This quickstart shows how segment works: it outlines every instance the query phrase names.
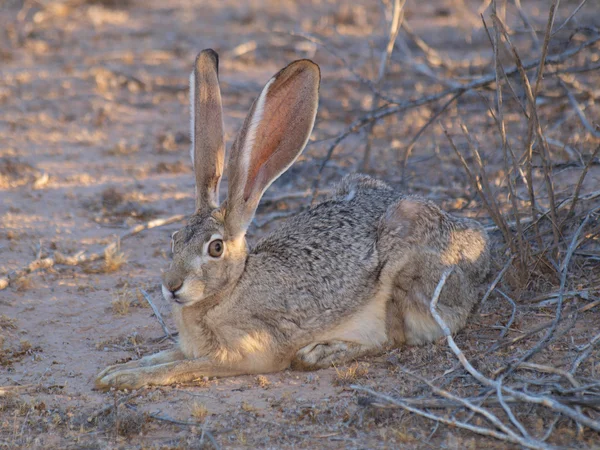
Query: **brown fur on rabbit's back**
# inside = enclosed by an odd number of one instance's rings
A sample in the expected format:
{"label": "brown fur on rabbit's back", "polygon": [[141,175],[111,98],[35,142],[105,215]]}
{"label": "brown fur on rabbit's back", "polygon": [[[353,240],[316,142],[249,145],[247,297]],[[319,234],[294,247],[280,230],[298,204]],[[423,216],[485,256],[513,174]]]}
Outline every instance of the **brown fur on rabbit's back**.
{"label": "brown fur on rabbit's back", "polygon": [[[294,346],[299,348],[323,330],[343,321],[345,317],[350,316],[367,303],[379,289],[378,280],[382,267],[382,260],[377,248],[379,219],[400,196],[384,183],[365,177],[350,176],[343,180],[334,196],[289,219],[270,235],[257,243],[250,253],[245,271],[240,281],[245,298],[236,300],[239,310],[246,309],[262,322],[274,324],[268,331],[278,333],[281,339],[292,342]],[[251,275],[261,273],[259,282]],[[259,298],[263,301],[252,300]]]}
{"label": "brown fur on rabbit's back", "polygon": [[[403,196],[384,183],[362,175],[351,175],[342,180],[334,197],[298,214],[256,245],[248,259],[247,269],[240,282],[243,287],[244,297],[236,300],[240,312],[245,309],[263,324],[271,324],[268,332],[276,334],[278,339],[298,348],[317,338],[329,339],[352,335],[354,328],[369,340],[379,340],[379,336],[369,336],[382,332],[386,337],[386,344],[423,343],[439,336],[439,331],[428,312],[428,302],[444,269],[453,264],[458,265],[440,302],[440,309],[454,331],[462,327],[476,302],[476,285],[487,272],[488,260],[485,232],[475,222],[456,218],[445,213],[432,203],[423,199]],[[407,204],[417,206],[419,217],[414,217],[408,212],[398,219],[390,217],[390,211]],[[476,262],[464,257],[470,245],[482,247]],[[387,316],[382,323],[377,323],[377,315]],[[397,234],[410,229],[410,237]],[[250,274],[261,274],[259,283]]]}

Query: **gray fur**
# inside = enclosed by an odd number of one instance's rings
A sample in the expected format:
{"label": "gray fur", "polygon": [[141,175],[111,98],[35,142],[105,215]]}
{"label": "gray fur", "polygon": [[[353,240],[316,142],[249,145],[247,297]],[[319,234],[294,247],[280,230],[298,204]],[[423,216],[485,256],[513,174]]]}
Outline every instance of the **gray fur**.
{"label": "gray fur", "polygon": [[[382,182],[363,175],[350,175],[343,179],[332,197],[293,217],[249,249],[245,239],[229,232],[227,224],[231,205],[198,211],[175,238],[173,263],[164,276],[163,291],[167,300],[174,300],[173,314],[180,333],[178,349],[161,353],[122,365],[109,367],[97,377],[97,388],[135,388],[149,384],[158,385],[189,381],[202,376],[227,376],[278,371],[290,366],[313,369],[347,361],[363,355],[407,344],[423,344],[442,336],[441,331],[429,313],[429,302],[442,273],[449,266],[455,267],[442,292],[438,308],[453,332],[460,331],[477,302],[481,284],[489,270],[489,248],[486,233],[476,221],[453,217],[425,199],[401,194]],[[216,235],[225,242],[223,257],[212,258],[206,254],[207,244]]]}

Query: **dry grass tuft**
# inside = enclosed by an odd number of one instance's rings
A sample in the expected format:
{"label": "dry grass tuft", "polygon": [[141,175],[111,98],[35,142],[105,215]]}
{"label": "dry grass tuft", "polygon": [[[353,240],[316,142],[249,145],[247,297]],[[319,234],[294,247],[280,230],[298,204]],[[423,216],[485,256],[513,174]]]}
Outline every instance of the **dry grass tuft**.
{"label": "dry grass tuft", "polygon": [[41,347],[35,347],[27,340],[23,339],[16,343],[14,339],[7,339],[3,336],[0,336],[0,366],[5,367],[11,367],[15,362],[19,362],[26,356],[41,351]]}
{"label": "dry grass tuft", "polygon": [[[98,341],[95,345],[95,349],[106,351],[112,350],[125,351],[134,351],[139,354],[139,347],[143,345],[146,341],[144,337],[136,332],[131,333],[133,334],[118,336],[114,338]],[[121,362],[125,362],[128,360],[120,361]]]}
{"label": "dry grass tuft", "polygon": [[18,187],[36,181],[34,180],[40,176],[40,171],[30,164],[22,161],[17,158],[2,157],[0,160],[0,188],[6,189]]}
{"label": "dry grass tuft", "polygon": [[209,412],[207,407],[202,403],[195,401],[191,404],[190,408],[192,417],[200,421],[202,421],[205,419]]}
{"label": "dry grass tuft", "polygon": [[247,437],[246,437],[245,433],[240,430],[236,430],[234,433],[239,444],[243,445],[247,445],[248,441]]}
{"label": "dry grass tuft", "polygon": [[191,168],[185,163],[181,160],[172,163],[163,161],[158,163],[155,168],[155,172],[161,174],[169,174],[167,173],[177,174],[191,171]]}
{"label": "dry grass tuft", "polygon": [[20,292],[24,292],[32,288],[34,285],[32,278],[29,276],[24,276],[19,278],[14,282],[17,291]]}
{"label": "dry grass tuft", "polygon": [[120,436],[129,437],[142,433],[145,425],[149,419],[147,414],[131,410],[123,407],[120,404],[117,410],[117,415],[114,411],[102,418],[99,422],[99,426],[100,428],[113,433],[116,429],[116,433]]}
{"label": "dry grass tuft", "polygon": [[150,307],[138,288],[131,288],[127,282],[120,284],[118,288],[113,290],[112,294],[113,298],[111,303],[113,314],[120,316],[128,314],[131,308],[148,308]]}
{"label": "dry grass tuft", "polygon": [[0,401],[0,412],[9,411],[14,411],[16,415],[24,415],[29,409],[28,403],[23,400],[17,393],[13,392],[8,392],[1,396],[2,401]]}
{"label": "dry grass tuft", "polygon": [[368,375],[368,367],[364,364],[360,364],[356,363],[346,368],[339,368],[335,367],[336,376],[333,382],[335,386],[343,386],[355,383],[357,380],[366,378]]}
{"label": "dry grass tuft", "polygon": [[173,152],[179,150],[181,146],[188,146],[191,142],[189,136],[185,133],[180,132],[176,133],[166,132],[168,133],[160,134],[157,138],[156,147],[158,153],[168,153]]}
{"label": "dry grass tuft", "polygon": [[256,381],[258,385],[262,388],[266,388],[270,386],[271,383],[267,377],[263,375],[259,375],[256,377]]}
{"label": "dry grass tuft", "polygon": [[19,239],[19,235],[16,231],[12,230],[7,230],[5,233],[6,239],[12,241],[17,240]]}
{"label": "dry grass tuft", "polygon": [[109,210],[115,209],[116,207],[121,205],[125,200],[125,195],[115,187],[108,187],[102,191],[101,196],[101,203],[103,207]]}
{"label": "dry grass tuft", "polygon": [[106,153],[111,156],[127,156],[138,153],[141,147],[137,144],[128,144],[124,140],[120,140],[116,145],[109,149],[108,149]]}
{"label": "dry grass tuft", "polygon": [[143,427],[148,420],[147,414],[143,414],[133,411],[128,410],[124,410],[119,412],[118,432],[120,436],[126,437],[140,434],[143,430]]}
{"label": "dry grass tuft", "polygon": [[123,252],[121,252],[119,248],[115,247],[110,247],[105,250],[104,255],[103,273],[111,273],[116,271],[120,269],[127,261],[127,255]]}
{"label": "dry grass tuft", "polygon": [[126,295],[116,292],[111,304],[112,306],[112,313],[118,316],[123,316],[128,314],[130,310],[131,304],[131,299]]}
{"label": "dry grass tuft", "polygon": [[16,325],[16,319],[11,318],[3,314],[1,315],[0,316],[0,329],[5,330],[14,330],[17,328]]}
{"label": "dry grass tuft", "polygon": [[33,347],[31,343],[27,340],[26,339],[22,339],[21,341],[20,339],[20,350],[25,353],[32,349]]}
{"label": "dry grass tuft", "polygon": [[409,444],[418,442],[418,439],[405,427],[400,428],[402,429],[392,429],[392,432],[396,440],[401,443],[405,444]]}
{"label": "dry grass tuft", "polygon": [[245,401],[244,400],[241,404],[241,409],[245,412],[247,412],[252,413],[257,411],[257,408],[254,406]]}

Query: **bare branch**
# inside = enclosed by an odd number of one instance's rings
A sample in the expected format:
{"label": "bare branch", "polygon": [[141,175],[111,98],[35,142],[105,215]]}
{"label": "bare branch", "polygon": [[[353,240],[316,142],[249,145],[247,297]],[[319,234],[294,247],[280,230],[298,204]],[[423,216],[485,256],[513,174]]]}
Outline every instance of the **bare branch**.
{"label": "bare branch", "polygon": [[[432,103],[451,95],[484,87],[496,81],[496,76],[495,72],[481,77],[461,86],[453,87],[438,93],[420,97],[416,99],[393,102],[394,104],[371,112],[353,122],[345,130],[338,134],[328,149],[319,169],[318,174],[313,184],[313,191],[315,194],[318,190],[322,173],[338,145],[348,136],[357,132],[372,122],[388,116],[427,104]],[[546,65],[555,65],[563,62],[587,48],[593,45],[600,40],[600,35],[597,35],[572,48],[558,54],[546,57]],[[539,65],[540,59],[538,58],[522,64],[523,70],[528,70]],[[506,76],[510,76],[516,74],[520,69],[515,65],[505,71]]]}
{"label": "bare branch", "polygon": [[600,151],[600,144],[592,154],[589,160],[581,174],[578,180],[573,197],[571,204],[567,217],[570,217],[573,213],[576,205],[578,201],[582,185],[591,165]]}
{"label": "bare branch", "polygon": [[152,309],[156,318],[163,329],[164,332],[167,337],[168,338],[176,343],[176,340],[171,332],[170,332],[159,311],[152,301],[148,293],[142,288],[138,288],[141,293]]}
{"label": "bare branch", "polygon": [[559,82],[566,92],[568,98],[575,111],[581,122],[594,138],[600,139],[600,131],[596,130],[590,123],[587,119],[585,115],[571,91],[562,79],[559,76]]}
{"label": "bare branch", "polygon": [[372,396],[383,400],[391,404],[396,405],[408,411],[431,420],[455,427],[467,430],[478,434],[495,438],[502,441],[510,442],[522,445],[527,448],[536,449],[546,449],[553,448],[545,444],[537,445],[529,442],[524,439],[515,439],[516,434],[511,435],[493,430],[493,429],[472,425],[455,419],[436,415],[431,413],[411,406],[402,401],[362,386],[352,385],[351,388],[355,390],[365,392]]}
{"label": "bare branch", "polygon": [[511,367],[515,367],[532,357],[535,354],[547,346],[561,319],[562,313],[562,307],[564,299],[564,295],[568,274],[569,265],[574,252],[579,245],[578,238],[591,216],[588,214],[579,227],[573,236],[569,247],[560,268],[561,275],[559,291],[555,317],[545,335],[539,342],[524,355],[519,360],[519,361]]}
{"label": "bare branch", "polygon": [[517,310],[516,304],[513,299],[512,299],[506,294],[500,290],[497,290],[501,295],[504,298],[511,304],[512,308],[511,316],[509,320],[500,335],[499,338],[503,338],[507,333],[514,321],[516,313],[516,308]]}
{"label": "bare branch", "polygon": [[564,22],[559,26],[556,28],[552,34],[553,37],[573,19],[573,18],[585,4],[588,0],[582,0],[580,3]]}
{"label": "bare branch", "polygon": [[[380,60],[377,78],[375,84],[378,90],[379,90],[384,79],[399,31],[403,16],[402,14],[405,0],[394,0],[392,15],[387,43],[385,48],[381,55]],[[376,122],[374,121],[369,126],[367,134],[367,141],[361,166],[361,170],[365,172],[368,171],[370,162],[372,143],[372,130]],[[374,93],[372,100],[373,107],[377,107],[379,102],[379,97],[377,93]]]}
{"label": "bare branch", "polygon": [[488,288],[480,303],[481,306],[486,302],[490,295],[493,291],[506,272],[510,267],[515,257],[513,254],[505,264],[502,270],[498,274]]}
{"label": "bare branch", "polygon": [[[497,389],[499,383],[486,377],[476,369],[472,365],[457,345],[452,336],[448,327],[436,310],[436,308],[440,293],[451,270],[447,269],[443,274],[436,288],[430,304],[430,311],[436,322],[443,331],[446,337],[448,345],[466,371],[484,386]],[[554,411],[559,412],[579,423],[596,431],[600,431],[600,422],[592,419],[574,409],[567,406],[548,396],[540,395],[533,395],[525,393],[507,386],[501,386],[502,391],[507,393],[526,402],[544,406]]]}

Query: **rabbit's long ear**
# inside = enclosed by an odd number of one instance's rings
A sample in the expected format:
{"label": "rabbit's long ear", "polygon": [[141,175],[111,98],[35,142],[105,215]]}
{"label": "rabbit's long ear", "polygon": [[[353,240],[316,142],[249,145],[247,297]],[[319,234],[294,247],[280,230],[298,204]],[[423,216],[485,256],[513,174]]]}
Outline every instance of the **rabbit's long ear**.
{"label": "rabbit's long ear", "polygon": [[205,49],[196,58],[194,69],[190,77],[191,138],[192,142],[191,154],[196,182],[196,209],[200,210],[217,207],[219,203],[218,195],[219,185],[223,171],[225,151],[223,125],[222,103],[218,79],[218,54],[211,49]]}
{"label": "rabbit's long ear", "polygon": [[305,147],[313,127],[317,111],[320,79],[320,70],[316,64],[308,60],[300,60],[292,63],[283,69],[270,79],[253,105],[232,147],[228,170],[229,182],[225,224],[230,238],[236,238],[244,235],[257,207],[263,193],[296,159]]}

